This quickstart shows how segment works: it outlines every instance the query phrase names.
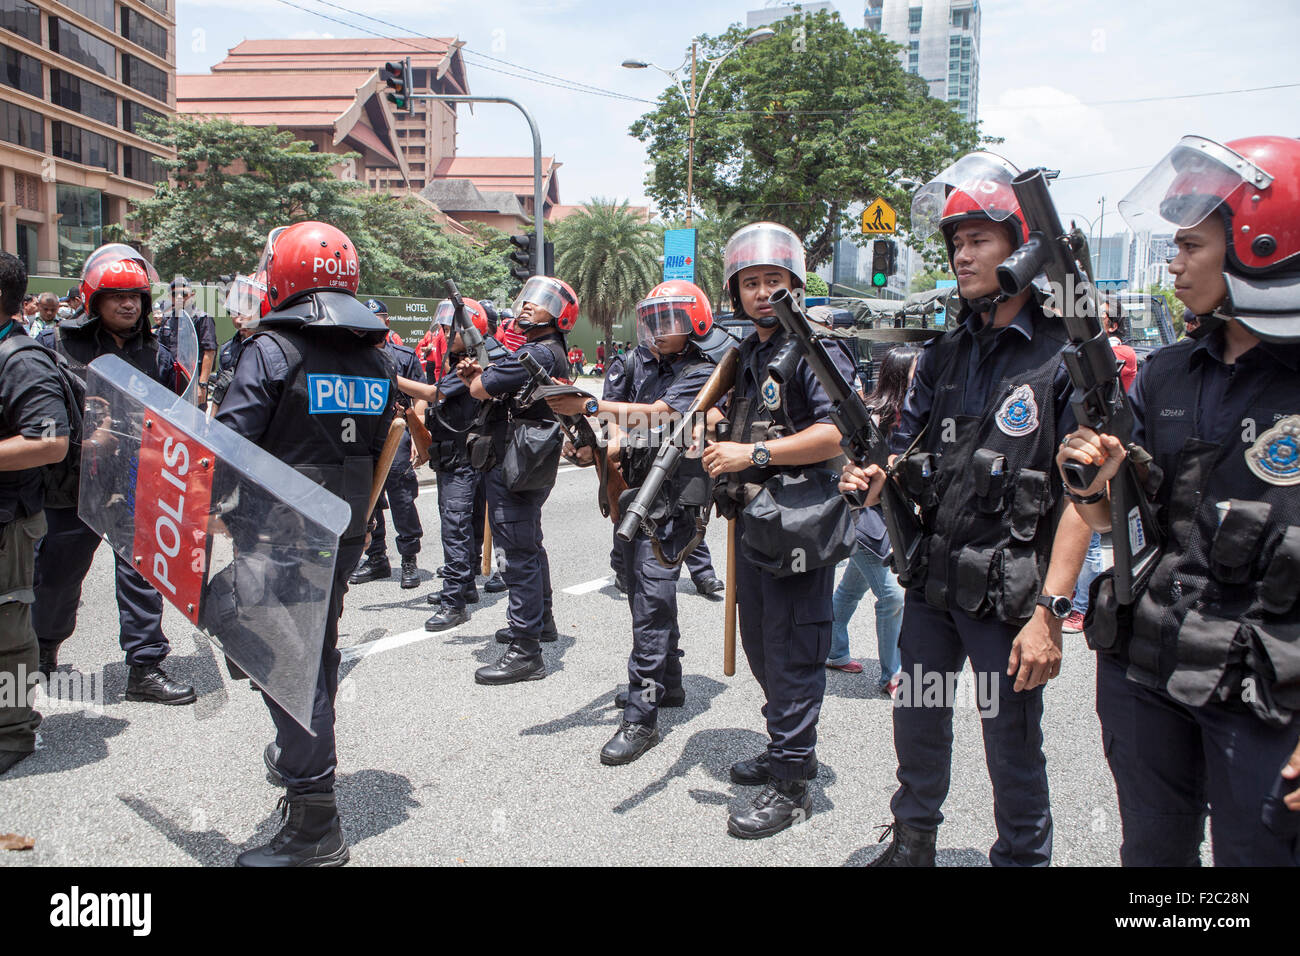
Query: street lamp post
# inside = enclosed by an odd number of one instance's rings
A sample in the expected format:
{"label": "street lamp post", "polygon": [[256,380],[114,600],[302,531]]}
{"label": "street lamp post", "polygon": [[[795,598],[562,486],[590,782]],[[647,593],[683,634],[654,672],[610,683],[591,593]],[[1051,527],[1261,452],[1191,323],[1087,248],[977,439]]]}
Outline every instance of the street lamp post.
{"label": "street lamp post", "polygon": [[770,28],[762,28],[752,32],[721,55],[704,61],[709,65],[703,81],[697,88],[698,42],[692,41],[690,56],[690,74],[689,93],[680,76],[685,67],[685,61],[674,70],[669,70],[647,61],[629,59],[623,61],[622,66],[631,69],[641,69],[652,67],[667,75],[676,85],[688,110],[688,154],[686,228],[691,228],[693,223],[693,174],[696,119],[699,101],[720,64],[742,46],[750,46],[776,35]]}

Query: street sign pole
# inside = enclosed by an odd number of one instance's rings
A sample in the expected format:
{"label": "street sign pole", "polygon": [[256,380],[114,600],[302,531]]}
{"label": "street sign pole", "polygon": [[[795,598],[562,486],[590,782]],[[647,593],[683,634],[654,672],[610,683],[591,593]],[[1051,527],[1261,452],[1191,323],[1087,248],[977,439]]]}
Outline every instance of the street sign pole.
{"label": "street sign pole", "polygon": [[411,100],[430,100],[444,102],[472,102],[503,103],[511,105],[521,112],[529,125],[533,144],[534,186],[534,226],[536,241],[532,265],[534,275],[545,275],[545,245],[543,229],[544,211],[544,200],[542,182],[541,143],[537,125],[527,110],[514,99],[504,97],[442,94],[412,94]]}

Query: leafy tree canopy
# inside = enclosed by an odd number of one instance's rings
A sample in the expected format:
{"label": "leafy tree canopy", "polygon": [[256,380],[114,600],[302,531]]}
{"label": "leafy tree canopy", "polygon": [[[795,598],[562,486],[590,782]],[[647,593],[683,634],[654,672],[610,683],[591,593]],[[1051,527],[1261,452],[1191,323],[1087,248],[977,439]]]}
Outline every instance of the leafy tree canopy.
{"label": "leafy tree canopy", "polygon": [[[874,31],[847,28],[839,18],[820,10],[814,17],[790,17],[772,26],[777,35],[752,47],[743,47],[723,62],[702,95],[696,120],[695,187],[697,205],[728,211],[726,218],[779,221],[804,237],[809,270],[830,258],[838,229],[861,244],[864,240],[849,207],[883,197],[906,219],[910,196],[898,180],[926,181],[956,157],[977,147],[979,135],[948,103],[929,97],[926,81],[905,71],[898,60],[900,47]],[[685,212],[689,109],[674,84],[661,94],[656,108],[632,124],[631,133],[647,144],[653,168],[647,180],[647,192],[671,216]],[[702,55],[716,57],[744,38],[748,32],[737,25],[718,37],[700,37]]]}

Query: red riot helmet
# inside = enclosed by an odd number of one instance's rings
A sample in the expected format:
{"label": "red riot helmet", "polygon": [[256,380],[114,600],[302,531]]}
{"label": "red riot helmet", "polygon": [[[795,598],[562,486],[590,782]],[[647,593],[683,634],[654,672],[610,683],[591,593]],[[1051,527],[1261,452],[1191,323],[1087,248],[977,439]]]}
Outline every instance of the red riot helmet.
{"label": "red riot helmet", "polygon": [[306,221],[275,229],[269,234],[258,271],[266,274],[268,301],[272,310],[278,309],[295,299],[314,291],[339,291],[355,295],[359,282],[359,260],[354,244],[340,229],[322,222]]}
{"label": "red riot helmet", "polygon": [[236,275],[229,287],[225,301],[225,308],[229,314],[253,318],[259,318],[267,314],[270,308],[267,296],[266,276],[264,272],[258,272],[255,276]]}
{"label": "red riot helmet", "polygon": [[1224,276],[1229,294],[1214,315],[1237,320],[1257,337],[1278,341],[1300,341],[1300,140],[1279,136],[1249,137],[1221,144],[1203,137],[1186,135],[1119,203],[1120,212],[1135,231],[1182,229],[1196,225],[1217,212],[1225,230]]}
{"label": "red riot helmet", "polygon": [[638,336],[641,345],[652,346],[659,337],[681,334],[691,335],[698,339],[703,339],[714,325],[711,306],[705,293],[692,283],[684,280],[668,280],[654,287],[644,300],[637,304]]}
{"label": "red riot helmet", "polygon": [[[521,317],[525,304],[531,304],[546,311],[552,318],[557,329],[565,334],[574,328],[579,312],[579,304],[577,295],[569,284],[558,278],[538,275],[529,278],[514,301],[512,310],[517,317]],[[516,318],[516,327],[523,330],[545,324]]]}
{"label": "red riot helmet", "polygon": [[87,318],[97,317],[97,297],[103,293],[133,292],[141,295],[141,316],[147,318],[152,312],[152,286],[161,282],[152,264],[130,245],[113,243],[99,247],[87,257],[81,273],[80,290]]}
{"label": "red riot helmet", "polygon": [[[478,331],[485,336],[489,334],[488,327],[488,318],[485,310],[477,300],[467,297],[462,297],[466,315]],[[435,321],[437,325],[448,329],[447,335],[449,339],[458,331],[454,329],[454,307],[449,299],[442,299],[435,310]]]}
{"label": "red riot helmet", "polygon": [[1010,182],[1020,172],[1013,164],[993,153],[978,151],[961,157],[914,193],[911,208],[912,231],[918,236],[927,237],[941,230],[947,250],[949,265],[953,267],[955,231],[961,223],[976,220],[1004,223],[1014,250],[1028,239],[1028,230]]}

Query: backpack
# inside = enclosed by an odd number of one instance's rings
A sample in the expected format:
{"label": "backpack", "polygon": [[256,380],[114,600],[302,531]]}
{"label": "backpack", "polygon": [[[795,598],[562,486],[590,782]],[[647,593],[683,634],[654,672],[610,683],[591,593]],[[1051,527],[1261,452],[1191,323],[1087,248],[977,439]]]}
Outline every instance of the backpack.
{"label": "backpack", "polygon": [[58,508],[75,508],[78,503],[82,432],[82,412],[85,401],[85,383],[72,372],[68,359],[25,335],[8,337],[0,346],[0,376],[10,358],[22,350],[39,349],[53,360],[63,387],[64,399],[69,421],[69,448],[67,454],[61,461],[42,467],[45,507]]}

